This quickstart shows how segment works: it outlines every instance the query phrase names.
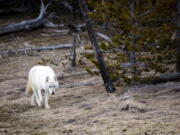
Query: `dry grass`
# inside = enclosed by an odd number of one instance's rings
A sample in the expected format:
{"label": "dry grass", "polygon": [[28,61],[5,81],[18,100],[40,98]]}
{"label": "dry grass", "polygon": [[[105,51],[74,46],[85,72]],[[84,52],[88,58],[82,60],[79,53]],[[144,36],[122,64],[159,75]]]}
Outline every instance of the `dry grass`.
{"label": "dry grass", "polygon": [[[1,93],[3,93],[0,98],[0,133],[6,135],[50,135],[69,134],[75,135],[79,134],[86,135],[131,135],[165,135],[163,134],[172,135],[180,134],[180,117],[179,113],[180,109],[179,98],[179,83],[170,83],[159,85],[134,86],[123,88],[119,88],[115,94],[107,94],[102,84],[98,84],[90,86],[76,87],[67,89],[67,88],[60,89],[55,96],[50,97],[50,104],[53,108],[49,110],[43,110],[45,109],[30,106],[30,99],[24,95],[24,91],[20,91],[21,85],[25,85],[28,71],[31,65],[37,62],[39,58],[26,57],[22,59],[22,61],[16,61],[17,58],[21,59],[21,55],[10,59],[9,59],[7,63],[1,64],[1,67],[5,68],[7,64],[9,68],[3,69],[3,77],[7,79],[2,80],[0,85]],[[90,81],[100,79],[100,77],[95,77],[88,75],[82,75],[84,76],[66,78],[59,83],[64,85]],[[78,69],[71,69],[67,70],[66,74],[76,71],[77,73]],[[59,67],[54,67],[59,75],[61,68]],[[26,62],[28,58],[28,65],[20,64],[23,60]],[[127,91],[121,96],[122,91]],[[47,53],[43,53],[44,56]],[[9,74],[10,70],[12,74]]]}

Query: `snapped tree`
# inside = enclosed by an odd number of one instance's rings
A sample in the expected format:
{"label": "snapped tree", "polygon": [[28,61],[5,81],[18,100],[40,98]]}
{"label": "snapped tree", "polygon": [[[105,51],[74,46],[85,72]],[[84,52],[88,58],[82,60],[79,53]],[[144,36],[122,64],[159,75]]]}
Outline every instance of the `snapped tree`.
{"label": "snapped tree", "polygon": [[98,46],[94,30],[93,29],[90,18],[88,15],[88,8],[87,1],[85,0],[79,0],[79,5],[81,9],[81,12],[83,16],[89,36],[90,40],[94,50],[98,64],[102,78],[104,82],[105,87],[108,93],[111,93],[115,91],[115,88],[111,80],[107,71],[107,69],[101,52],[99,47]]}

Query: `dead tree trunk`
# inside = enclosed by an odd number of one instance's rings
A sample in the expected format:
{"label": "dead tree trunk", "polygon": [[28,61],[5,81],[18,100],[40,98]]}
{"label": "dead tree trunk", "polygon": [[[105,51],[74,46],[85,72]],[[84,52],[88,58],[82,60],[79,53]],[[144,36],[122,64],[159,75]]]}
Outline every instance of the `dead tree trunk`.
{"label": "dead tree trunk", "polygon": [[72,61],[71,65],[74,66],[76,66],[76,51],[77,41],[76,37],[77,39],[76,34],[77,33],[73,33],[73,41],[72,54]]}
{"label": "dead tree trunk", "polygon": [[176,68],[177,72],[180,72],[180,0],[177,0],[177,21],[176,36],[176,46],[177,50],[176,55]]}
{"label": "dead tree trunk", "polygon": [[49,24],[49,22],[47,18],[45,18],[46,14],[46,10],[48,6],[48,4],[46,7],[42,1],[41,8],[41,10],[39,15],[36,19],[25,21],[15,24],[5,26],[1,28],[0,29],[0,36],[3,35],[11,33],[20,31],[29,30],[40,27],[47,26],[45,25]]}
{"label": "dead tree trunk", "polygon": [[103,80],[105,85],[105,87],[108,93],[111,93],[115,91],[115,88],[111,80],[107,71],[106,65],[105,65],[103,57],[101,52],[98,46],[94,31],[92,26],[91,23],[90,19],[87,12],[88,12],[88,10],[87,1],[85,0],[79,0],[79,5],[81,9],[81,13],[82,13],[86,26],[89,36],[91,43],[94,49],[98,64],[101,74]]}

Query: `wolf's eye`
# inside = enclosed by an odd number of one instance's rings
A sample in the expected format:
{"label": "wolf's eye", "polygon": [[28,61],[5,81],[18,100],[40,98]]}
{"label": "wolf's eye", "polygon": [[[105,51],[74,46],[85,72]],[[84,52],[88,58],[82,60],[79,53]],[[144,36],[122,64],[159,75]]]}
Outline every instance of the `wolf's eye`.
{"label": "wolf's eye", "polygon": [[48,87],[51,88],[51,86]]}
{"label": "wolf's eye", "polygon": [[55,88],[55,86],[52,87]]}

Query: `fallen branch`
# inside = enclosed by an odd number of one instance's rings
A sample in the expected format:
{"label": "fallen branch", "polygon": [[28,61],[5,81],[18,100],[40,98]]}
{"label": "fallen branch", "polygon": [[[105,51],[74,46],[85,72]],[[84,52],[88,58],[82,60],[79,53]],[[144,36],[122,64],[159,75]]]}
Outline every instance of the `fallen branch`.
{"label": "fallen branch", "polygon": [[51,28],[55,28],[64,27],[66,25],[62,24],[55,24],[51,22],[46,22],[44,25],[44,27]]}
{"label": "fallen branch", "polygon": [[35,50],[39,51],[44,50],[48,50],[61,49],[72,48],[73,45],[71,44],[61,44],[56,46],[42,47],[37,47],[27,48],[15,50],[12,50],[0,52],[0,55],[8,54],[9,55],[21,53],[25,53],[25,54],[30,51]]}
{"label": "fallen branch", "polygon": [[153,8],[152,8],[148,10],[139,15],[138,18],[142,17],[150,13],[155,9]]}
{"label": "fallen branch", "polygon": [[111,40],[108,36],[101,33],[97,32],[97,35],[104,39],[105,40],[109,42],[111,42]]}
{"label": "fallen branch", "polygon": [[119,65],[122,67],[133,67],[134,66],[139,67],[143,67],[144,68],[148,66],[146,64],[141,62],[137,62],[135,65],[132,63],[126,62],[128,63],[123,63]]}
{"label": "fallen branch", "polygon": [[32,20],[29,20],[14,24],[5,26],[0,28],[0,36],[5,35],[11,33],[22,31],[30,30],[41,27],[61,27],[61,25],[50,23],[52,22],[49,22],[48,18],[52,17],[51,13],[49,16],[46,14],[46,10],[49,5],[49,4],[45,6],[42,0],[41,1],[41,8],[40,13],[38,17]]}
{"label": "fallen branch", "polygon": [[68,34],[70,30],[56,30],[53,32],[59,33]]}

